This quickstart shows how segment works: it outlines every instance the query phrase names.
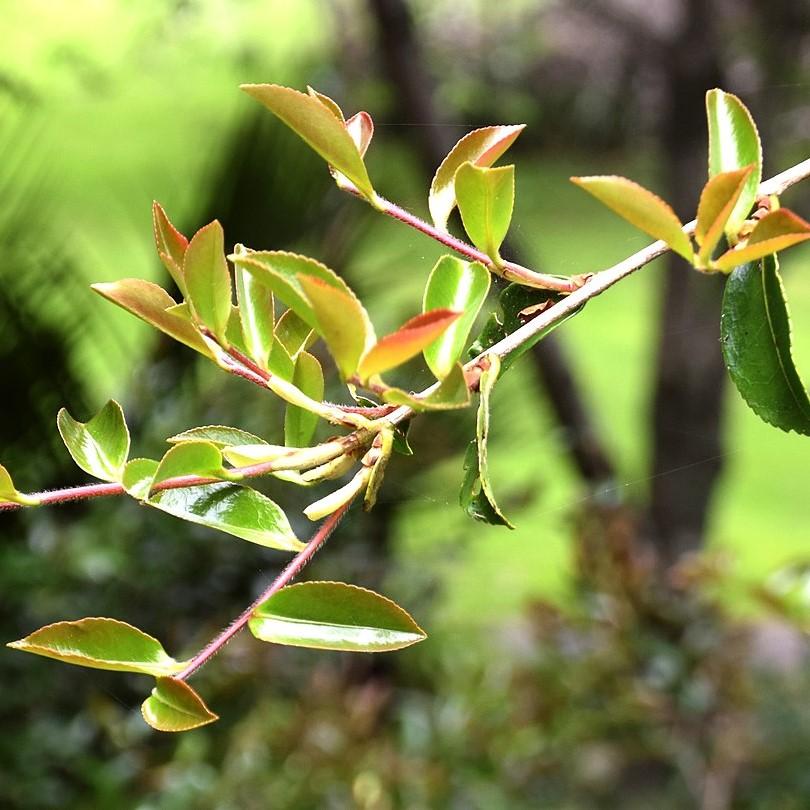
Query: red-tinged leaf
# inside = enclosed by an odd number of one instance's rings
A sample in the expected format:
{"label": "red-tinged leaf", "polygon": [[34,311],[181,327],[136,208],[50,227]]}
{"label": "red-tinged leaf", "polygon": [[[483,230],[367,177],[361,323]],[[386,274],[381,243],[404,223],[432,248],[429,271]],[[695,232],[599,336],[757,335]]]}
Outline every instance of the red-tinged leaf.
{"label": "red-tinged leaf", "polygon": [[695,231],[695,238],[700,248],[698,255],[699,262],[704,265],[708,263],[715,248],[724,233],[727,222],[754,168],[753,165],[744,168],[715,175],[706,184],[701,194],[698,207]]}
{"label": "red-tinged leaf", "polygon": [[354,142],[361,156],[364,157],[374,134],[374,125],[371,117],[366,111],[360,111],[354,115],[345,122],[346,129]]}
{"label": "red-tinged leaf", "polygon": [[794,213],[786,209],[778,209],[767,214],[757,223],[744,246],[730,250],[718,258],[714,264],[717,269],[729,271],[736,267],[756,260],[785,249],[810,238],[810,224]]}
{"label": "red-tinged leaf", "polygon": [[186,682],[170,677],[159,677],[150,696],[143,703],[141,709],[145,722],[156,730],[167,732],[179,732],[192,730],[211,723],[219,719],[205,704],[201,697]]}
{"label": "red-tinged leaf", "polygon": [[317,330],[324,340],[337,365],[343,379],[347,379],[355,373],[362,356],[374,342],[374,334],[367,313],[353,293],[334,287],[316,276],[299,275],[298,280],[314,312]]}
{"label": "red-tinged leaf", "polygon": [[336,115],[335,110],[320,99],[289,88],[271,84],[242,85],[241,89],[262,103],[296,133],[335,170],[349,179],[369,201],[374,202],[376,197],[360,153],[340,118]]}
{"label": "red-tinged leaf", "polygon": [[454,323],[461,317],[462,313],[446,309],[436,309],[414,317],[401,326],[397,331],[382,338],[370,349],[362,359],[358,371],[362,379],[367,379],[371,376],[398,366],[415,356],[439,337]]}
{"label": "red-tinged leaf", "polygon": [[339,105],[330,97],[317,91],[311,86],[307,85],[307,92],[309,96],[316,99],[324,105],[328,109],[342,122],[345,120],[343,112]]}
{"label": "red-tinged leaf", "polygon": [[181,316],[167,311],[171,308],[178,306],[168,293],[156,284],[140,279],[125,279],[111,283],[99,283],[91,285],[94,291],[161,331],[209,358],[214,356],[199,333],[189,321]]}
{"label": "red-tinged leaf", "polygon": [[216,220],[202,228],[196,233],[190,242],[184,258],[183,274],[186,282],[188,297],[192,310],[198,321],[210,329],[221,341],[226,342],[226,333],[231,312],[232,300],[231,280],[224,254],[224,235],[221,224]]}
{"label": "red-tinged leaf", "polygon": [[183,276],[183,262],[185,253],[189,243],[187,238],[177,230],[168,218],[164,210],[160,204],[154,201],[152,206],[153,228],[155,242],[158,255],[161,261],[174,280],[183,295],[186,296],[186,288]]}
{"label": "red-tinged leaf", "polygon": [[0,464],[0,502],[14,503],[25,506],[36,506],[39,502],[37,498],[19,492],[16,488],[10,475],[4,466]]}
{"label": "red-tinged leaf", "polygon": [[682,224],[670,206],[656,195],[638,184],[626,178],[615,176],[593,176],[589,177],[571,177],[572,182],[584,189],[609,208],[639,229],[656,239],[665,241],[672,249],[691,263],[694,257],[692,247],[688,237],[682,230]]}
{"label": "red-tinged leaf", "polygon": [[[285,445],[292,447],[304,447],[308,445],[314,435],[318,422],[318,416],[307,410],[295,405],[287,404],[285,412],[284,429]],[[293,384],[308,397],[319,402],[323,400],[324,392],[324,378],[320,363],[314,356],[306,352],[301,352],[297,358],[292,379]]]}
{"label": "red-tinged leaf", "polygon": [[512,144],[526,125],[484,127],[473,131],[464,136],[451,150],[437,170],[432,182],[429,197],[429,209],[435,225],[442,230],[446,230],[449,217],[456,205],[455,175],[461,165],[468,162],[480,167],[490,167]]}

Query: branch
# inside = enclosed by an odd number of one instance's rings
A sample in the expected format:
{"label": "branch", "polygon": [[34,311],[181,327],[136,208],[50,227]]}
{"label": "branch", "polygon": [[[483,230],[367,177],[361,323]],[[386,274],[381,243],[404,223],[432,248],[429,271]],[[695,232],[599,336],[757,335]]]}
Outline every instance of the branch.
{"label": "branch", "polygon": [[306,545],[283,570],[239,616],[224,630],[208,643],[187,665],[175,678],[179,680],[186,680],[198,669],[218,653],[248,622],[253,612],[257,607],[284,587],[299,574],[330,536],[350,507],[351,500],[325,519]]}

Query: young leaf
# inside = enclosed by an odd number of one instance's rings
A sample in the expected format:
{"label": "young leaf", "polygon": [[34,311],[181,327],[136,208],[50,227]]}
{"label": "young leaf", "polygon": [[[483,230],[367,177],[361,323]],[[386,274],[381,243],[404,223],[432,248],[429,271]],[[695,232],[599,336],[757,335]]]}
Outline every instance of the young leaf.
{"label": "young leaf", "polygon": [[7,502],[19,504],[25,506],[33,506],[38,505],[39,501],[37,498],[19,492],[14,485],[11,476],[3,465],[0,465],[0,502]]}
{"label": "young leaf", "polygon": [[85,667],[107,670],[131,672],[159,676],[172,674],[181,670],[184,664],[170,657],[165,651],[159,641],[127,623],[108,618],[86,618],[81,620],[57,622],[41,628],[23,639],[9,643],[9,647]]}
{"label": "young leaf", "polygon": [[365,489],[371,476],[371,469],[367,467],[361,467],[348,484],[346,484],[306,507],[303,514],[311,520],[319,520],[337,511],[340,507],[350,503]]}
{"label": "young leaf", "polygon": [[490,167],[508,149],[523,130],[525,125],[493,126],[481,128],[468,133],[453,147],[437,170],[432,181],[429,196],[429,209],[434,223],[439,229],[446,230],[449,217],[456,205],[455,175],[461,165],[468,162],[480,167]]}
{"label": "young leaf", "polygon": [[152,208],[153,230],[157,253],[164,266],[174,280],[182,295],[186,296],[186,287],[183,275],[183,260],[188,244],[188,239],[176,229],[170,221],[161,205],[154,200]]}
{"label": "young leaf", "polygon": [[225,480],[229,479],[231,473],[223,467],[221,450],[214,444],[207,441],[195,440],[182,442],[171,447],[165,454],[153,476],[152,487],[169,479],[184,476],[197,476]]}
{"label": "young leaf", "polygon": [[263,546],[288,551],[297,551],[305,547],[295,536],[283,511],[269,498],[247,487],[226,483],[217,483],[191,487],[166,490],[154,493],[148,498],[147,503],[178,518],[215,529]]}
{"label": "young leaf", "polygon": [[439,337],[460,318],[463,312],[446,309],[435,309],[410,319],[395,332],[380,339],[362,358],[358,371],[360,377],[364,380],[400,365],[418,354]]}
{"label": "young leaf", "polygon": [[236,266],[235,271],[235,285],[243,338],[247,353],[261,368],[267,368],[267,361],[272,348],[274,337],[274,305],[272,292],[242,267]]}
{"label": "young leaf", "polygon": [[[304,409],[288,403],[285,413],[284,428],[285,445],[295,447],[303,447],[308,445],[314,435],[318,421],[318,416]],[[292,382],[298,389],[311,398],[319,402],[323,399],[324,391],[324,378],[320,363],[314,356],[306,352],[301,352],[296,361]]]}
{"label": "young leaf", "polygon": [[473,244],[496,262],[500,261],[499,249],[507,233],[513,212],[515,192],[514,166],[483,168],[467,162],[458,169],[455,178],[455,194],[464,227]]}
{"label": "young leaf", "polygon": [[588,192],[605,205],[630,223],[655,239],[664,241],[676,252],[691,263],[694,257],[692,248],[689,238],[682,230],[683,225],[670,206],[656,195],[638,184],[626,178],[615,176],[593,176],[589,177],[572,177],[571,181]]}
{"label": "young leaf", "polygon": [[209,710],[201,698],[186,682],[169,677],[159,677],[151,695],[143,703],[141,709],[142,715],[146,723],[156,730],[167,732],[179,732],[192,730],[216,721],[220,718]]}
{"label": "young leaf", "polygon": [[723,235],[728,220],[747,183],[748,178],[755,167],[749,166],[744,168],[718,174],[709,179],[701,194],[698,207],[695,231],[695,238],[700,248],[697,260],[703,265],[707,265],[716,246]]}
{"label": "young leaf", "polygon": [[216,220],[197,231],[191,240],[184,256],[183,275],[186,282],[189,301],[198,321],[208,327],[221,341],[226,342],[226,332],[231,312],[232,300],[231,280],[224,254],[224,235],[221,224]]}
{"label": "young leaf", "polygon": [[478,262],[467,262],[449,255],[440,258],[428,277],[423,300],[423,311],[427,312],[436,309],[445,309],[461,312],[461,316],[436,339],[425,348],[423,353],[428,366],[439,380],[446,376],[461,357],[471,329],[489,291],[491,276],[488,270]]}
{"label": "young leaf", "polygon": [[344,114],[341,108],[332,98],[319,92],[307,84],[307,92],[309,96],[318,100],[334,114],[337,119],[343,123],[345,121]]}
{"label": "young leaf", "polygon": [[751,409],[766,422],[784,430],[810,435],[810,401],[792,358],[789,314],[775,256],[767,256],[760,261],[739,266],[729,276],[725,289],[721,322],[721,344],[726,365],[738,390]]}
{"label": "young leaf", "polygon": [[372,118],[367,112],[362,111],[357,113],[345,122],[346,129],[356,146],[362,158],[364,157],[374,134],[374,126]]}
{"label": "young leaf", "polygon": [[69,452],[78,466],[91,475],[105,481],[120,481],[129,452],[130,438],[122,409],[117,402],[110,400],[88,423],[82,423],[73,419],[63,407],[57,415],[57,425],[61,436]]}
{"label": "young leaf", "polygon": [[272,84],[248,85],[240,86],[244,91],[263,104],[297,134],[334,169],[347,177],[368,200],[373,202],[376,197],[361,156],[354,141],[333,109],[321,100],[289,88]]}
{"label": "young leaf", "polygon": [[212,352],[194,326],[186,319],[168,310],[178,306],[176,302],[159,286],[141,279],[124,279],[113,283],[97,283],[90,286],[94,291],[152,326],[209,358],[213,357]]}
{"label": "young leaf", "polygon": [[300,275],[298,281],[312,307],[315,317],[317,330],[324,339],[343,379],[347,379],[354,374],[363,355],[374,342],[374,332],[365,309],[351,291],[343,291],[314,276]]}
{"label": "young leaf", "polygon": [[496,355],[489,355],[490,367],[481,374],[479,387],[480,399],[477,417],[476,442],[468,448],[464,463],[465,475],[460,496],[460,503],[470,516],[477,520],[497,525],[503,525],[514,528],[510,521],[506,518],[496,503],[489,476],[488,465],[488,440],[490,417],[490,401],[491,393],[500,371],[500,362]]}
{"label": "young leaf", "polygon": [[257,639],[274,643],[318,649],[365,652],[379,652],[401,649],[423,640],[427,636],[409,614],[389,599],[366,589],[338,582],[305,582],[283,588],[256,608],[249,622],[249,629]]}
{"label": "young leaf", "polygon": [[309,348],[316,340],[317,336],[311,326],[292,310],[288,309],[281,316],[276,324],[275,331],[275,337],[294,361],[300,352]]}
{"label": "young leaf", "polygon": [[121,482],[128,494],[138,500],[145,500],[148,496],[154,477],[159,465],[158,461],[146,458],[139,458],[129,461],[125,466]]}
{"label": "young leaf", "polygon": [[749,111],[736,96],[714,88],[706,93],[709,145],[709,176],[713,177],[721,173],[741,169],[748,166],[754,166],[725,226],[725,231],[733,245],[744,221],[754,205],[762,175],[762,152],[758,132]]}
{"label": "young leaf", "polygon": [[267,369],[272,374],[288,382],[292,382],[294,376],[295,364],[292,358],[284,346],[279,340],[274,338],[270,352],[267,359]]}
{"label": "young leaf", "polygon": [[440,383],[437,389],[425,397],[418,397],[401,389],[393,387],[385,389],[382,395],[383,400],[388,403],[398,405],[405,405],[416,411],[447,410],[462,408],[468,406],[470,402],[470,396],[462,366],[457,362],[444,379]]}
{"label": "young leaf", "polygon": [[196,427],[188,430],[167,439],[167,443],[174,444],[191,441],[202,441],[209,442],[221,448],[227,446],[235,446],[249,444],[263,444],[264,440],[246,431],[237,428],[215,425]]}
{"label": "young leaf", "polygon": [[786,208],[767,213],[755,226],[745,244],[729,250],[714,262],[715,267],[724,271],[729,271],[739,265],[754,261],[787,248],[810,238],[810,224]]}
{"label": "young leaf", "polygon": [[[371,471],[365,493],[363,507],[364,511],[370,511],[376,503],[378,493],[384,478],[384,474],[393,451],[394,430],[382,430],[376,436],[371,450],[376,454],[371,467]],[[363,462],[367,463],[368,455]]]}

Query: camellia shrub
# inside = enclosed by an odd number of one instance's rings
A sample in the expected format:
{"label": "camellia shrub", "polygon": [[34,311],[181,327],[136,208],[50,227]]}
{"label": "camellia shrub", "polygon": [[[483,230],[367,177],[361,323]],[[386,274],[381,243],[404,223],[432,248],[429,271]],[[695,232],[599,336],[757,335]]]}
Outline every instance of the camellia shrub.
{"label": "camellia shrub", "polygon": [[[422,640],[426,634],[406,611],[378,593],[340,582],[292,582],[326,540],[355,501],[372,510],[392,452],[410,455],[406,429],[416,416],[477,405],[476,427],[461,470],[460,506],[475,520],[511,526],[497,502],[486,461],[491,398],[498,381],[518,358],[553,329],[582,311],[587,301],[672,249],[700,272],[728,274],[721,318],[722,348],[728,370],[741,395],[757,415],[779,429],[810,435],[810,402],[791,357],[790,324],[775,254],[810,237],[810,224],[779,204],[779,194],[810,174],[810,159],[763,183],[761,146],[753,119],[739,99],[718,89],[707,92],[709,145],[708,180],[701,193],[695,221],[684,225],[664,201],[629,179],[613,176],[576,177],[571,180],[657,241],[614,266],[594,274],[566,277],[539,273],[504,259],[499,252],[511,222],[515,190],[515,166],[493,166],[521,133],[523,126],[488,126],[469,133],[455,145],[435,173],[428,196],[430,223],[377,194],[363,161],[375,128],[364,111],[347,119],[335,101],[309,88],[307,94],[276,85],[247,85],[241,88],[284,122],[326,161],[338,186],[380,212],[437,240],[449,249],[428,274],[420,312],[394,332],[378,338],[363,304],[338,274],[314,258],[278,250],[256,251],[239,244],[226,254],[224,232],[216,220],[188,238],[178,231],[157,202],[152,209],[157,253],[183,297],[179,303],[158,285],[134,278],[92,286],[95,291],[234,375],[272,392],[286,403],[283,447],[229,425],[200,426],[168,438],[169,449],[161,459],[130,458],[130,436],[121,407],[112,400],[86,423],[61,410],[57,429],[78,466],[99,482],[72,488],[29,494],[18,491],[6,469],[0,466],[0,510],[24,508],[123,494],[169,515],[294,555],[289,564],[242,614],[191,659],[179,661],[169,655],[158,640],[112,617],[50,623],[8,646],[77,665],[151,675],[157,683],[141,708],[146,723],[161,731],[187,731],[218,719],[187,681],[245,626],[260,641],[323,649],[372,652],[397,650]],[[295,535],[282,508],[249,484],[259,476],[273,476],[300,488],[335,480],[335,489],[303,510],[307,518],[321,523],[306,543]],[[386,374],[421,354],[436,381],[419,393],[387,383]],[[345,404],[325,401],[323,368],[310,348],[322,340],[346,389]],[[456,207],[471,244],[450,234],[447,224]],[[336,432],[326,441],[313,441],[321,420]],[[507,283],[496,297],[489,294],[493,274]],[[489,307],[479,335],[471,334],[483,307]]]}

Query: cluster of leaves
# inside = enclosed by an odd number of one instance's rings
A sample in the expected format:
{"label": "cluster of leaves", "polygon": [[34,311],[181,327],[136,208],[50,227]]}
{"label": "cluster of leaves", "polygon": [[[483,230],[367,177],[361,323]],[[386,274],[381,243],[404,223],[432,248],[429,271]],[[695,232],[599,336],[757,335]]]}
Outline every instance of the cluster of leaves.
{"label": "cluster of leaves", "polygon": [[[275,85],[249,85],[242,88],[266,106],[326,160],[337,184],[383,212],[409,222],[466,257],[442,256],[427,277],[421,313],[379,340],[365,307],[341,277],[316,259],[280,250],[256,251],[239,244],[226,256],[224,232],[216,220],[188,238],[178,231],[157,202],[152,209],[157,254],[183,297],[179,303],[158,285],[136,278],[94,285],[94,291],[232,373],[268,389],[286,402],[283,446],[236,428],[218,425],[192,428],[168,439],[170,448],[161,459],[130,458],[130,435],[120,406],[112,400],[85,424],[60,411],[57,428],[77,466],[103,483],[91,486],[85,494],[125,494],[166,513],[267,547],[298,553],[286,571],[244,615],[244,622],[260,640],[329,649],[372,651],[398,649],[425,637],[408,613],[381,596],[344,583],[287,584],[329,534],[325,523],[306,545],[297,538],[282,508],[246,482],[266,474],[303,487],[348,477],[339,487],[303,510],[311,521],[333,516],[335,523],[356,497],[372,509],[392,452],[409,452],[403,428],[415,413],[467,407],[471,390],[480,392],[475,434],[465,458],[460,505],[476,520],[512,526],[496,502],[487,467],[491,396],[498,379],[525,350],[583,306],[574,306],[517,345],[502,345],[524,322],[552,307],[582,283],[561,283],[504,260],[499,252],[511,221],[515,193],[514,166],[492,166],[521,133],[522,126],[492,126],[472,131],[456,144],[435,173],[428,200],[433,226],[401,210],[375,192],[363,159],[375,131],[370,116],[363,111],[347,119],[334,101],[310,88],[307,94]],[[653,194],[624,178],[594,177],[573,179],[642,230],[662,240],[704,272],[733,270],[724,307],[724,348],[733,378],[756,412],[780,427],[810,432],[810,403],[791,360],[789,327],[774,252],[810,237],[810,225],[772,201],[756,201],[761,175],[761,148],[751,117],[739,100],[718,90],[708,93],[710,178],[702,193],[694,232],[698,250],[671,209]],[[11,646],[75,664],[153,675],[158,683],[142,709],[147,723],[161,730],[186,730],[216,719],[185,680],[207,657],[206,651],[185,662],[170,658],[156,639],[113,619],[91,618],[48,625]],[[389,384],[383,376],[420,355],[437,380],[420,394]],[[324,401],[324,372],[312,346],[322,340],[353,403],[345,406]],[[59,501],[53,494],[19,493],[6,470],[0,466],[0,500],[23,507]],[[469,349],[470,335],[489,292],[492,273],[511,281]],[[447,231],[455,207],[474,247],[459,241]],[[321,420],[349,432],[320,441],[314,440]],[[755,202],[762,202],[752,219],[747,218]],[[724,239],[728,249],[714,257]]]}

